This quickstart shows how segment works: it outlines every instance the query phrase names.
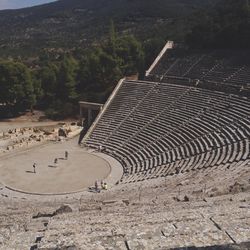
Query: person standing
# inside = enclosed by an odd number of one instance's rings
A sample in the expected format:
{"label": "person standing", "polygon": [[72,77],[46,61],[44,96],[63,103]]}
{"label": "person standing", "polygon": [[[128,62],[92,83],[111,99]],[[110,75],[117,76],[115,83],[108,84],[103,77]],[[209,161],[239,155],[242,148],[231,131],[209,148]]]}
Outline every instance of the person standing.
{"label": "person standing", "polygon": [[34,163],[33,166],[33,172],[36,173],[36,165],[38,164]]}
{"label": "person standing", "polygon": [[68,151],[65,151],[65,158],[67,161],[68,157]]}
{"label": "person standing", "polygon": [[95,189],[97,193],[99,190],[98,185],[98,181],[96,179],[95,184]]}
{"label": "person standing", "polygon": [[58,160],[59,159],[55,158],[54,163],[55,164],[57,164]]}

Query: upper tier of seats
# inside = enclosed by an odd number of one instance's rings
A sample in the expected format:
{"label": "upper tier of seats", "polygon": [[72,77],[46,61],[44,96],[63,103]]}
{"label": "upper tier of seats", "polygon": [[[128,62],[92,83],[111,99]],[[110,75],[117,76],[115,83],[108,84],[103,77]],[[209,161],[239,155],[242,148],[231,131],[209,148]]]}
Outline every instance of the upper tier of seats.
{"label": "upper tier of seats", "polygon": [[250,113],[250,103],[249,99],[230,94],[192,87],[173,84],[137,81],[128,81],[124,80],[116,93],[104,110],[94,128],[85,140],[86,145],[96,148],[103,147],[106,153],[120,161],[124,169],[123,182],[129,182],[164,176],[210,167],[229,167],[249,163]]}
{"label": "upper tier of seats", "polygon": [[174,49],[168,49],[156,65],[149,74],[149,76],[156,76],[160,78],[173,77],[181,77],[203,81],[212,82],[223,83],[231,85],[250,86],[250,51],[239,51],[241,50],[233,51],[222,50],[212,51],[198,51],[176,48]]}

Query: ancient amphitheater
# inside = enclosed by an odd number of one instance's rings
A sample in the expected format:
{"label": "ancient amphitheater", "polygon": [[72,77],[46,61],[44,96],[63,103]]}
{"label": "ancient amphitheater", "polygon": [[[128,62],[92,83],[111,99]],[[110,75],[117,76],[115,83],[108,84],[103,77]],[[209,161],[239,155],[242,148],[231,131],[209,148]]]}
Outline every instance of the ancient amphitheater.
{"label": "ancient amphitheater", "polygon": [[[79,249],[147,250],[156,249],[250,249],[250,78],[250,51],[190,51],[168,42],[147,72],[143,81],[122,79],[85,135],[79,147],[75,138],[58,147],[52,144],[42,148],[37,148],[25,153],[19,151],[18,156],[11,154],[1,158],[0,171],[1,176],[0,197],[0,249],[40,249],[47,250],[66,249],[70,250]],[[67,161],[61,160],[61,166],[53,170],[41,167],[38,177],[30,181],[25,172],[27,159],[40,158],[44,167],[56,152],[62,152],[65,148],[69,149],[71,159]],[[108,184],[108,189],[100,192],[86,188],[93,185],[95,179],[104,179]],[[17,166],[15,158],[19,161]]]}

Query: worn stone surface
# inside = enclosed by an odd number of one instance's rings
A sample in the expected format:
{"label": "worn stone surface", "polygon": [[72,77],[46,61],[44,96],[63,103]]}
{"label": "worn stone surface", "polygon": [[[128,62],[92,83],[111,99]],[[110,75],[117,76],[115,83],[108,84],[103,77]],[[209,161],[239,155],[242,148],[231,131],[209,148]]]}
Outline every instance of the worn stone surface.
{"label": "worn stone surface", "polygon": [[83,192],[69,195],[51,196],[39,196],[20,193],[6,189],[2,184],[0,192],[0,249],[41,249],[45,250],[58,249],[94,249],[132,250],[169,249],[249,249],[246,243],[250,241],[250,167],[242,166],[235,168],[211,168],[140,182],[115,185],[107,191],[103,191],[99,193]]}

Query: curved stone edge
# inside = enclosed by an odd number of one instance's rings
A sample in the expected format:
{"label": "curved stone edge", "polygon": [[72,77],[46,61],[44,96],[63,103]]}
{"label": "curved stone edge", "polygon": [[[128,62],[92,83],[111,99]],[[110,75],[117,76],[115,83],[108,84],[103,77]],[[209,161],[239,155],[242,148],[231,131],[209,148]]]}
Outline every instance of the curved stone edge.
{"label": "curved stone edge", "polygon": [[114,158],[106,154],[99,152],[93,151],[92,154],[96,155],[104,159],[104,160],[108,162],[111,167],[111,171],[110,173],[103,181],[107,182],[109,188],[116,185],[117,182],[122,178],[123,172],[123,168],[120,162]]}
{"label": "curved stone edge", "polygon": [[[115,185],[121,178],[123,174],[123,170],[122,166],[119,161],[108,155],[98,152],[88,152],[87,150],[87,153],[92,154],[96,156],[101,158],[108,163],[110,170],[108,175],[103,181],[107,182],[109,188]],[[29,192],[11,187],[0,181],[1,184],[7,189],[14,192],[30,195],[39,196],[56,196],[71,195],[80,193],[87,192],[88,188],[87,187],[80,190],[73,191],[69,192],[53,193],[41,193]]]}
{"label": "curved stone edge", "polygon": [[67,195],[81,193],[87,190],[87,188],[85,188],[81,190],[69,192],[57,193],[41,193],[29,192],[17,189],[14,188],[7,185],[4,185],[5,188],[11,191],[17,192],[19,193],[31,195],[42,196],[54,196]]}

